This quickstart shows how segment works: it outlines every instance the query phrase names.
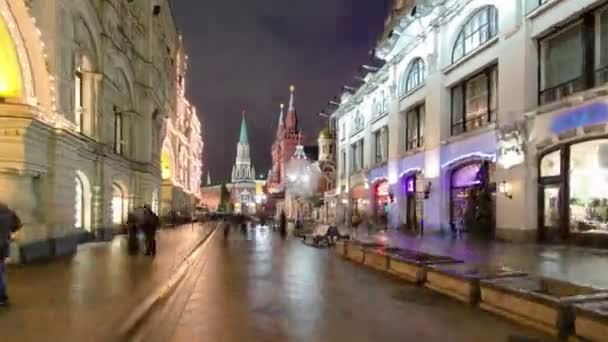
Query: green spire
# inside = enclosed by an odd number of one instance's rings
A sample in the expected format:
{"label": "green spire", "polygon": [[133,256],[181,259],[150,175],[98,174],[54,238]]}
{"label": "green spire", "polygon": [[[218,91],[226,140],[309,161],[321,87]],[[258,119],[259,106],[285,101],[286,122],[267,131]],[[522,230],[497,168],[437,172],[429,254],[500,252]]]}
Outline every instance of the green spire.
{"label": "green spire", "polygon": [[245,111],[243,111],[242,123],[241,126],[239,143],[242,144],[248,144],[248,140],[247,127],[245,119]]}

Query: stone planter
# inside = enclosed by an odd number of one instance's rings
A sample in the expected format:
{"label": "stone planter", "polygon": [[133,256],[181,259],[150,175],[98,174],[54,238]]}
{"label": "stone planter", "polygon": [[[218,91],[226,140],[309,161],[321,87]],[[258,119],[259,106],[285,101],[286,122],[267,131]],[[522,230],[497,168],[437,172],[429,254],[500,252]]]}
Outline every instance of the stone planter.
{"label": "stone planter", "polygon": [[575,330],[575,337],[570,340],[576,341],[605,341],[608,337],[608,299],[604,294],[596,296],[600,298],[589,298],[586,302],[580,303],[574,305],[575,311],[575,320],[574,324]]}
{"label": "stone planter", "polygon": [[365,265],[380,271],[388,271],[388,256],[384,248],[365,248],[364,266]]}
{"label": "stone planter", "polygon": [[339,255],[344,257],[346,256],[347,248],[347,243],[344,241],[340,241],[340,240],[335,243],[335,252]]}
{"label": "stone planter", "polygon": [[479,301],[480,295],[480,280],[485,280],[512,277],[525,276],[525,273],[514,271],[507,268],[484,265],[456,264],[448,265],[433,265],[427,268],[426,273],[426,287],[458,300],[474,305]]}
{"label": "stone planter", "polygon": [[607,293],[597,289],[565,282],[549,278],[534,276],[519,277],[487,280],[480,281],[481,300],[479,304],[481,308],[512,320],[521,324],[541,330],[553,336],[564,337],[571,333],[574,327],[574,310],[573,305],[590,299],[595,295]]}
{"label": "stone planter", "polygon": [[366,249],[371,248],[378,248],[384,245],[373,243],[350,242],[348,246],[346,254],[347,258],[355,262],[360,263],[364,263]]}
{"label": "stone planter", "polygon": [[402,279],[419,284],[425,283],[426,278],[426,267],[432,265],[456,263],[462,262],[446,256],[439,256],[408,250],[402,250],[393,253],[389,253],[389,263],[388,272]]}

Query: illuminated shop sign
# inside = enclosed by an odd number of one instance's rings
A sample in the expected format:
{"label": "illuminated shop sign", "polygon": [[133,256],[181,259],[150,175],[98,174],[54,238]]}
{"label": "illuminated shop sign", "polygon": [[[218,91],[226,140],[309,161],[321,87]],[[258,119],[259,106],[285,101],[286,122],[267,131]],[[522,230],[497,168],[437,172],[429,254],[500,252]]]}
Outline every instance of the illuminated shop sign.
{"label": "illuminated shop sign", "polygon": [[503,168],[508,169],[512,167],[523,163],[525,159],[523,144],[523,140],[521,136],[518,131],[513,131],[504,135],[500,138],[498,142],[497,161]]}
{"label": "illuminated shop sign", "polygon": [[593,104],[586,105],[564,114],[555,117],[551,123],[551,131],[556,134],[560,133],[581,127],[593,125],[608,122],[608,104],[602,102],[592,103]]}
{"label": "illuminated shop sign", "polygon": [[378,197],[382,197],[389,196],[389,183],[386,181],[382,181],[384,182],[379,183],[376,188],[376,196]]}
{"label": "illuminated shop sign", "polygon": [[406,193],[410,194],[415,192],[415,181],[414,177],[411,177],[407,179],[406,184]]}

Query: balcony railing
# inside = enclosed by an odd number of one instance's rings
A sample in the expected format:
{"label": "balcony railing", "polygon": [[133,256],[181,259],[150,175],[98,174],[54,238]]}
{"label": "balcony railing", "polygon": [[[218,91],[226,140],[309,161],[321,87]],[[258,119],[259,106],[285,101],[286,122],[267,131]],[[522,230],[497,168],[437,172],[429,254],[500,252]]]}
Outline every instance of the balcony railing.
{"label": "balcony railing", "polygon": [[581,91],[585,89],[585,83],[580,76],[576,78],[565,82],[560,84],[553,87],[547,88],[539,92],[539,101],[540,105],[544,105],[549,103],[554,102],[569,96],[577,92]]}
{"label": "balcony railing", "polygon": [[494,121],[494,116],[492,112],[482,112],[475,115],[467,115],[466,120],[452,123],[451,131],[453,136],[461,134],[465,132],[470,131],[486,126]]}

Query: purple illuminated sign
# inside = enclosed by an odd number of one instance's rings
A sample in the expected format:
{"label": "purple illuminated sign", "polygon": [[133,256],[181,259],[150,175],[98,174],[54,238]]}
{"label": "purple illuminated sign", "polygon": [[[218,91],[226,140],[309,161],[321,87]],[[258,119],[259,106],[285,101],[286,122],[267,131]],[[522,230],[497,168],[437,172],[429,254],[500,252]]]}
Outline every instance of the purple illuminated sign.
{"label": "purple illuminated sign", "polygon": [[411,177],[407,179],[406,184],[406,193],[411,193],[415,192],[415,186],[414,179],[415,178]]}
{"label": "purple illuminated sign", "polygon": [[608,122],[608,104],[602,102],[592,103],[593,104],[586,105],[564,114],[555,117],[551,123],[551,131],[556,134],[581,127]]}

